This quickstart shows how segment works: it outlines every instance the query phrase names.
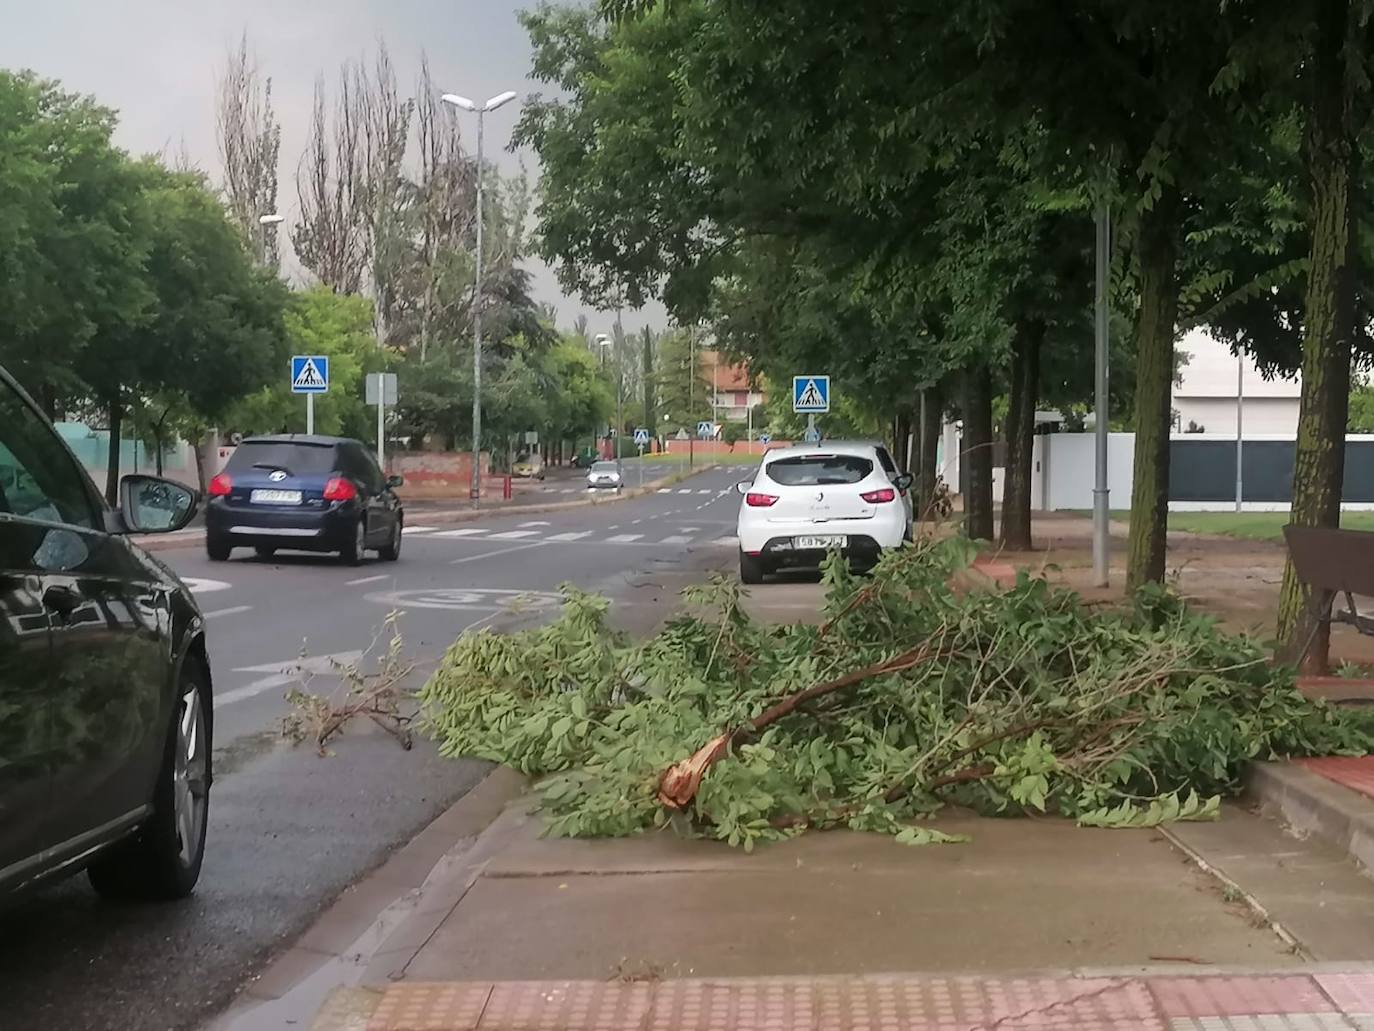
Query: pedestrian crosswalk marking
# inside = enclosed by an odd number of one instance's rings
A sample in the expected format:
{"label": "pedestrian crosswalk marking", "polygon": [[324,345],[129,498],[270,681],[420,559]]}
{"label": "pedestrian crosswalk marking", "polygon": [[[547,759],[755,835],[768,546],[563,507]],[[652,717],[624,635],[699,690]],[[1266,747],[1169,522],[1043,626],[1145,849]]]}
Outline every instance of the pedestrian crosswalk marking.
{"label": "pedestrian crosswalk marking", "polygon": [[403,533],[409,535],[430,533],[435,531],[436,527],[424,526],[403,526]]}
{"label": "pedestrian crosswalk marking", "polygon": [[444,538],[454,538],[487,534],[490,531],[485,528],[462,528],[453,530],[439,532],[434,534],[433,537]]}
{"label": "pedestrian crosswalk marking", "polygon": [[509,539],[519,539],[531,537],[537,535],[537,531],[531,530],[514,530],[504,532],[491,534],[488,539],[498,539],[502,540]]}
{"label": "pedestrian crosswalk marking", "polygon": [[546,539],[553,542],[566,542],[580,540],[592,535],[590,531],[582,531],[580,532],[571,532],[552,535]]}
{"label": "pedestrian crosswalk marking", "polygon": [[644,536],[641,534],[621,534],[606,538],[606,543],[629,543],[640,539]]}
{"label": "pedestrian crosswalk marking", "polygon": [[688,544],[693,539],[689,536],[677,535],[673,535],[664,538],[660,543],[667,544]]}
{"label": "pedestrian crosswalk marking", "polygon": [[656,493],[663,494],[672,494],[672,488],[660,488]]}
{"label": "pedestrian crosswalk marking", "polygon": [[688,495],[692,493],[692,490],[689,488],[685,489],[679,489],[677,494],[684,495]]}

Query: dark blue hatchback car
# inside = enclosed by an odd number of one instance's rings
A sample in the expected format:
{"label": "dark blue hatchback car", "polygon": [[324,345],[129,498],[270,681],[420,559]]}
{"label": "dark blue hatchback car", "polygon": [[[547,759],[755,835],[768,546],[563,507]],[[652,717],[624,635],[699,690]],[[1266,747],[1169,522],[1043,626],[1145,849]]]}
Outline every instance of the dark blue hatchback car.
{"label": "dark blue hatchback car", "polygon": [[401,485],[400,476],[386,477],[372,454],[361,442],[346,438],[289,434],[244,439],[223,470],[209,482],[206,515],[206,547],[210,560],[226,561],[235,547],[252,546],[260,557],[270,557],[279,549],[338,553],[349,564],[361,563],[367,550],[376,550],[383,559],[395,561],[400,555],[404,517],[403,506],[393,489]]}

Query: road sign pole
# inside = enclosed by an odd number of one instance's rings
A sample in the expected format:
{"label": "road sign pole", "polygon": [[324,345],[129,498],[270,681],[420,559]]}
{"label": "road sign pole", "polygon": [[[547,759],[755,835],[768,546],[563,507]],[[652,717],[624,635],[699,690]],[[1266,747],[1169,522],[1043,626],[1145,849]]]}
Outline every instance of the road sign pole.
{"label": "road sign pole", "polygon": [[380,388],[377,409],[377,449],[378,463],[385,474],[384,416],[384,399]]}
{"label": "road sign pole", "polygon": [[306,393],[306,431],[307,435],[314,435],[314,393]]}
{"label": "road sign pole", "polygon": [[808,426],[807,433],[808,439],[816,439],[816,418],[814,413],[808,415]]}

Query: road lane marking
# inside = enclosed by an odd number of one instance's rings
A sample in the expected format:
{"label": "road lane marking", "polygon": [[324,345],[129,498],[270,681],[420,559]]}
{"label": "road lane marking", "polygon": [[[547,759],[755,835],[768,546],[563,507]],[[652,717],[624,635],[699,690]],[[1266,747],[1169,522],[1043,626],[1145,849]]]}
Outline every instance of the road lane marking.
{"label": "road lane marking", "polygon": [[684,526],[679,528],[680,532],[684,534],[693,533],[699,531],[700,527],[694,526]]}
{"label": "road lane marking", "polygon": [[564,599],[559,593],[523,590],[476,588],[429,588],[423,589],[396,591],[367,595],[366,600],[396,609],[406,610],[414,608],[464,610],[483,610],[494,609],[500,612],[526,612],[541,611],[561,605]]}
{"label": "road lane marking", "polygon": [[591,531],[584,531],[580,532],[571,532],[558,534],[549,536],[546,540],[550,542],[566,542],[580,540],[589,536]]}
{"label": "road lane marking", "polygon": [[672,488],[661,488],[657,490],[657,493],[662,494],[672,494]]}
{"label": "road lane marking", "polygon": [[712,489],[700,489],[695,492],[699,495],[707,495],[712,493]]}
{"label": "road lane marking", "polygon": [[463,564],[469,562],[481,560],[539,547],[543,547],[547,542],[543,541],[537,541],[506,548],[454,560],[449,564]]}
{"label": "road lane marking", "polygon": [[514,530],[491,534],[488,539],[499,540],[528,538],[537,535],[537,531],[531,530]]}
{"label": "road lane marking", "polygon": [[665,544],[688,544],[693,539],[689,536],[675,535],[663,538],[660,543]]}
{"label": "road lane marking", "polygon": [[545,521],[531,521],[520,524],[521,528],[540,527],[547,527],[553,525],[549,522]]}
{"label": "road lane marking", "polygon": [[248,605],[240,605],[204,613],[204,619],[209,619],[246,612],[251,610],[252,606]]}
{"label": "road lane marking", "polygon": [[644,535],[640,534],[622,534],[606,538],[605,543],[609,544],[628,543],[638,540]]}
{"label": "road lane marking", "polygon": [[463,528],[435,533],[433,536],[437,538],[456,538],[484,534],[490,532],[485,528]]}
{"label": "road lane marking", "polygon": [[738,544],[738,537],[731,535],[717,538],[713,543],[723,545],[734,545]]}
{"label": "road lane marking", "polygon": [[676,492],[681,495],[688,495],[692,493],[692,491],[689,487],[685,489],[680,489]]}
{"label": "road lane marking", "polygon": [[380,574],[376,575],[346,581],[346,585],[358,585],[375,582],[389,578],[390,574]]}
{"label": "road lane marking", "polygon": [[407,525],[403,527],[403,533],[408,535],[429,533],[433,532],[438,528],[429,526],[411,526]]}
{"label": "road lane marking", "polygon": [[265,673],[269,675],[237,688],[223,693],[216,692],[214,698],[215,708],[221,708],[255,696],[277,687],[282,687],[298,682],[305,674],[328,675],[338,675],[338,665],[347,666],[357,663],[362,657],[362,651],[347,651],[328,655],[316,656],[235,669],[234,672]]}
{"label": "road lane marking", "polygon": [[192,593],[201,594],[224,590],[232,587],[231,583],[213,579],[189,577],[181,577],[182,581]]}

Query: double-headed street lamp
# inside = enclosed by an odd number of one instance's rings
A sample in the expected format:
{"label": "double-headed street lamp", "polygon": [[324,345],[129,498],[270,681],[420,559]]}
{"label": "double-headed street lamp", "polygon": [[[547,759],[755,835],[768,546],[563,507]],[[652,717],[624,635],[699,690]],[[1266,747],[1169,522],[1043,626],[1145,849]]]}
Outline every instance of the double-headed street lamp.
{"label": "double-headed street lamp", "polygon": [[473,101],[459,95],[446,93],[441,96],[442,102],[477,114],[476,187],[476,246],[473,318],[474,330],[474,391],[472,411],[472,465],[470,499],[475,504],[479,501],[481,482],[480,456],[481,444],[481,321],[483,234],[483,116],[514,99],[518,95],[513,91],[506,91],[491,98],[480,106]]}

